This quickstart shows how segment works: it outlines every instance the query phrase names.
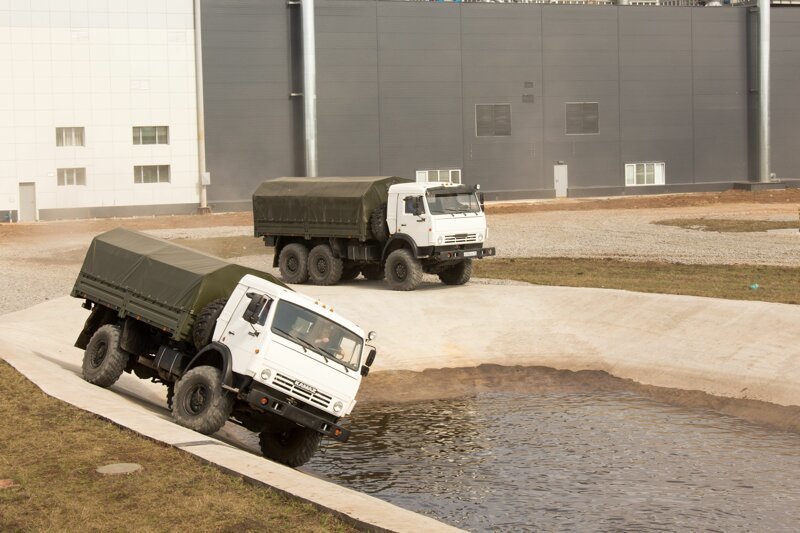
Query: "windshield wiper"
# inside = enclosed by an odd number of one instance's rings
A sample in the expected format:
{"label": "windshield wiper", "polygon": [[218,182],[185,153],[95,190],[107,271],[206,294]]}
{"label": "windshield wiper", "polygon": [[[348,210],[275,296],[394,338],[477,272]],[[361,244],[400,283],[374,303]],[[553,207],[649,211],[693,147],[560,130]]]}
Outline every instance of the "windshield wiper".
{"label": "windshield wiper", "polygon": [[313,349],[311,350],[317,351],[318,347],[307,341],[279,328],[273,328],[277,331],[283,334],[292,340],[304,346],[304,350],[306,347]]}

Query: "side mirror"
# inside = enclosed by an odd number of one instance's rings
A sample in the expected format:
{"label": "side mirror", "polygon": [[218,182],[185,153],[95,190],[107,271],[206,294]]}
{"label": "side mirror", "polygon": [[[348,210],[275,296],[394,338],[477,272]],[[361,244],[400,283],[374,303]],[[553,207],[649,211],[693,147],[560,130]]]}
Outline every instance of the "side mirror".
{"label": "side mirror", "polygon": [[363,377],[365,377],[369,374],[370,368],[367,366],[362,366],[360,372]]}
{"label": "side mirror", "polygon": [[371,331],[368,333],[368,337],[367,337],[369,341],[374,341],[377,335],[375,331]]}
{"label": "side mirror", "polygon": [[365,366],[367,367],[371,367],[374,362],[376,355],[376,350],[374,347],[369,353],[365,361]]}
{"label": "side mirror", "polygon": [[262,312],[268,301],[267,297],[263,295],[255,293],[247,293],[247,295],[251,300],[242,316],[243,320],[251,324],[255,324],[258,323]]}

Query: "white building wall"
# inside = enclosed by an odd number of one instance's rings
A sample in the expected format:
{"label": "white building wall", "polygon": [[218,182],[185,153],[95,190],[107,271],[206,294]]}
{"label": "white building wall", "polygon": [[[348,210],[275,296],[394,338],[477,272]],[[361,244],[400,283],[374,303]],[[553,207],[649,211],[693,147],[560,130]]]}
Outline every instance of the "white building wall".
{"label": "white building wall", "polygon": [[[198,203],[199,199],[193,16],[193,0],[0,0],[0,221],[4,210],[18,210],[19,182],[35,182],[38,210],[87,207]],[[133,126],[169,126],[169,145],[132,145]],[[171,183],[134,184],[134,165],[171,165]],[[85,127],[85,147],[56,147],[56,127]],[[86,185],[57,186],[57,168],[86,168]]]}

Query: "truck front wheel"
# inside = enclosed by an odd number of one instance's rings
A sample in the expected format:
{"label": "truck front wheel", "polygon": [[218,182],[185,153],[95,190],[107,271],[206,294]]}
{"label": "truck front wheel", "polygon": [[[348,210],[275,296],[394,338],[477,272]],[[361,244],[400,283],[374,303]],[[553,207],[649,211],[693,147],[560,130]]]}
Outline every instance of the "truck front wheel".
{"label": "truck front wheel", "polygon": [[222,375],[219,369],[209,366],[198,366],[185,373],[175,385],[172,412],[174,420],[180,425],[207,435],[215,433],[225,424],[233,409],[233,397],[222,388]]}
{"label": "truck front wheel", "polygon": [[107,324],[99,328],[92,336],[85,350],[82,365],[82,373],[84,381],[103,387],[108,387],[112,385],[118,380],[128,363],[130,354],[121,349],[120,344],[121,331],[119,326]]}
{"label": "truck front wheel", "polygon": [[281,431],[265,431],[260,433],[259,437],[260,447],[264,456],[269,459],[293,467],[299,467],[309,461],[316,452],[319,447],[321,435],[315,431],[300,426]]}
{"label": "truck front wheel", "polygon": [[309,254],[308,250],[303,244],[297,243],[292,243],[285,246],[281,251],[279,255],[279,271],[284,282],[295,284],[302,284],[306,282],[309,276],[308,269],[308,258]]}
{"label": "truck front wheel", "polygon": [[308,272],[312,282],[318,285],[334,285],[340,281],[343,273],[343,263],[341,259],[334,256],[330,247],[326,244],[321,244],[314,247],[309,254],[308,259]]}
{"label": "truck front wheel", "polygon": [[472,272],[472,259],[465,259],[452,267],[439,273],[439,278],[444,284],[451,285],[462,285],[466,283],[470,280]]}
{"label": "truck front wheel", "polygon": [[385,269],[385,274],[387,282],[392,290],[407,291],[413,290],[417,288],[421,281],[423,272],[420,262],[406,249],[399,249],[390,253],[387,259]]}

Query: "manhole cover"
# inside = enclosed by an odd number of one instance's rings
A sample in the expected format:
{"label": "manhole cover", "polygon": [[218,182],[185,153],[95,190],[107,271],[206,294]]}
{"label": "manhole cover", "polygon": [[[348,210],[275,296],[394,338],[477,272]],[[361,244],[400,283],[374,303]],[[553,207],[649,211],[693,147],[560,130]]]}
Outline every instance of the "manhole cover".
{"label": "manhole cover", "polygon": [[103,466],[96,469],[97,472],[101,474],[108,475],[129,474],[137,471],[141,469],[141,465],[134,463],[116,463]]}
{"label": "manhole cover", "polygon": [[0,479],[0,490],[8,489],[13,488],[19,486],[11,479]]}

